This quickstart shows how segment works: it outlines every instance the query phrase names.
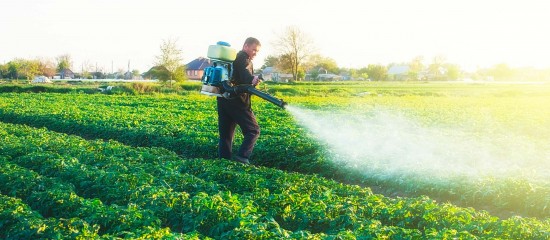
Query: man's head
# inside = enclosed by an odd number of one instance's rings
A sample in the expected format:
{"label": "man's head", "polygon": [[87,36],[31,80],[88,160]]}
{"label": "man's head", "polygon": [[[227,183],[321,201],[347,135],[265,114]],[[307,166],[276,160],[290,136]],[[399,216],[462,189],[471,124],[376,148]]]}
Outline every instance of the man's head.
{"label": "man's head", "polygon": [[258,39],[251,37],[250,37],[246,39],[244,44],[243,47],[243,51],[246,52],[251,60],[254,58],[259,51],[261,46],[261,44]]}

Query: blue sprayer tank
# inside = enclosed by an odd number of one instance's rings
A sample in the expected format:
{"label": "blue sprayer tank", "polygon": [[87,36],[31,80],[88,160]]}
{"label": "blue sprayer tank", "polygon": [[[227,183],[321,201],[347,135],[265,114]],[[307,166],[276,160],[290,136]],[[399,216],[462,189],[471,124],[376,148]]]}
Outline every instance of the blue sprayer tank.
{"label": "blue sprayer tank", "polygon": [[211,59],[212,65],[204,69],[204,73],[202,79],[203,85],[201,89],[201,93],[212,96],[221,96],[220,88],[223,81],[227,81],[231,77],[232,71],[232,63],[236,57],[236,51],[229,43],[220,41],[215,45],[209,45],[207,57]]}

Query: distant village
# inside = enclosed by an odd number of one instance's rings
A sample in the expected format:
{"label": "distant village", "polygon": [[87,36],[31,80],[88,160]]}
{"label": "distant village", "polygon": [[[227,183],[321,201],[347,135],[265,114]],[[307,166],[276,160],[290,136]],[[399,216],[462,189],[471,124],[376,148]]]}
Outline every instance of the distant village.
{"label": "distant village", "polygon": [[[372,64],[360,69],[350,69],[331,67],[331,71],[320,65],[310,68],[298,78],[298,81],[550,81],[550,69],[513,69],[504,64],[498,64],[491,68],[478,70],[472,73],[465,73],[455,64],[424,65],[413,62],[409,63],[384,65]],[[60,71],[51,66],[49,71],[39,70],[29,78],[29,74],[25,74],[24,69],[12,71],[9,67],[11,62],[0,66],[0,79],[26,79],[34,83],[46,83],[57,81],[77,80],[131,81],[137,80],[154,82],[158,80],[159,72],[167,71],[161,66],[156,66],[141,74],[138,70],[131,71],[129,62],[127,71],[120,70],[110,73],[105,73],[101,71],[88,71],[76,72],[69,68],[65,68]],[[211,59],[199,57],[184,65],[185,69],[185,79],[190,80],[200,81],[204,73],[204,69],[212,65]],[[261,69],[256,69],[256,74],[262,74],[264,80],[284,83],[294,81],[293,74],[277,69],[277,67],[264,65]]]}

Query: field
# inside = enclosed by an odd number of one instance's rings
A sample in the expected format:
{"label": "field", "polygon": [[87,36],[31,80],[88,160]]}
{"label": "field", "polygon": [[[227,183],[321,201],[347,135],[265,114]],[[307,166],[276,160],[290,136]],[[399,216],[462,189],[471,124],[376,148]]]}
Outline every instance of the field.
{"label": "field", "polygon": [[198,94],[193,83],[188,83],[177,93],[139,93],[143,89],[112,94],[96,94],[85,88],[58,87],[28,88],[1,86],[0,91],[0,196],[0,238],[238,238],[300,238],[319,239],[388,238],[392,239],[459,238],[550,239],[550,146],[550,88],[548,84],[530,85],[439,83],[324,83],[268,84],[260,87],[291,104],[287,112],[256,97],[253,104],[262,132],[252,159],[255,166],[245,166],[216,159],[217,127],[214,99]]}

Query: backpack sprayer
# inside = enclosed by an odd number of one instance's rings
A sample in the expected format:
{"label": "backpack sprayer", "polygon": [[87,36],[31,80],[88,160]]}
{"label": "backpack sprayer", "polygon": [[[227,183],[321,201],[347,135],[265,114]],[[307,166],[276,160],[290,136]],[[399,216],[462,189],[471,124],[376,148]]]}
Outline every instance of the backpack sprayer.
{"label": "backpack sprayer", "polygon": [[[232,76],[232,63],[236,57],[236,50],[232,48],[230,44],[221,41],[214,45],[209,45],[207,57],[212,60],[212,66],[205,68],[202,80],[203,85],[200,93],[211,96],[223,97],[229,99],[234,98],[243,93],[247,93],[255,95],[276,105],[284,109],[287,103],[255,88],[255,86],[246,84],[240,85],[235,85],[230,82],[230,76]],[[259,78],[263,80],[260,74]]]}

